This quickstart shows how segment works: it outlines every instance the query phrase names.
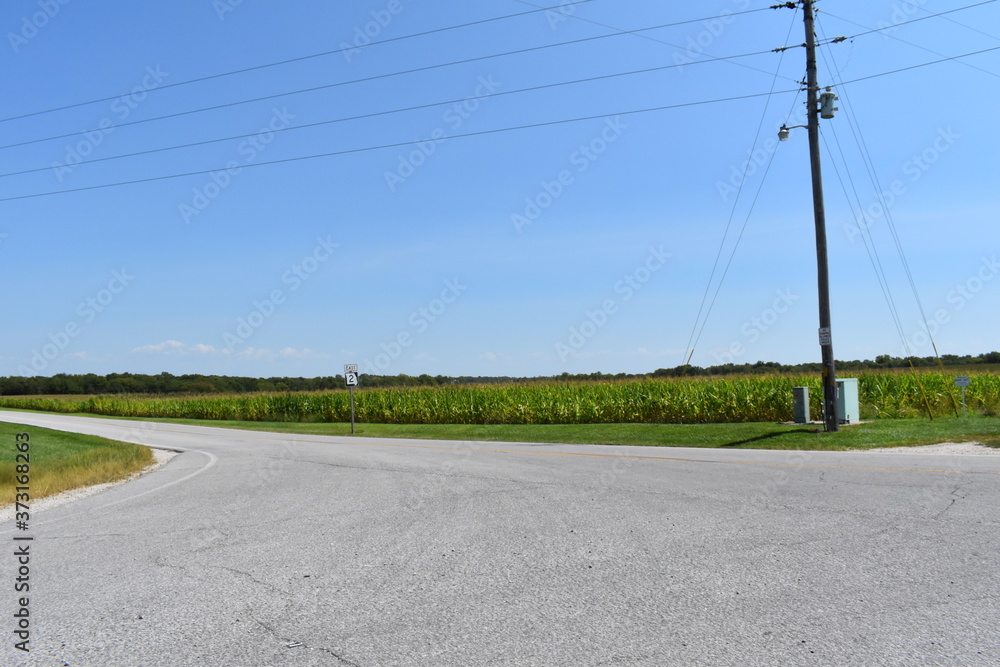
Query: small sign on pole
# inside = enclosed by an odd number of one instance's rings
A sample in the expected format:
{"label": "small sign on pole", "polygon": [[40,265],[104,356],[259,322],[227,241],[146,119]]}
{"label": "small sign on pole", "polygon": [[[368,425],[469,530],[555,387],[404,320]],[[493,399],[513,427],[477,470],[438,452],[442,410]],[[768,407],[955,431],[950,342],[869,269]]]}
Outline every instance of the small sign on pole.
{"label": "small sign on pole", "polygon": [[832,333],[831,328],[825,327],[819,329],[819,342],[821,346],[825,346],[832,345]]}
{"label": "small sign on pole", "polygon": [[961,388],[963,419],[967,418],[966,395],[966,387],[971,386],[971,378],[968,376],[957,376],[955,379],[955,385]]}
{"label": "small sign on pole", "polygon": [[345,383],[349,390],[350,398],[351,420],[351,433],[355,435],[355,416],[354,393],[354,388],[359,385],[358,364],[344,364]]}

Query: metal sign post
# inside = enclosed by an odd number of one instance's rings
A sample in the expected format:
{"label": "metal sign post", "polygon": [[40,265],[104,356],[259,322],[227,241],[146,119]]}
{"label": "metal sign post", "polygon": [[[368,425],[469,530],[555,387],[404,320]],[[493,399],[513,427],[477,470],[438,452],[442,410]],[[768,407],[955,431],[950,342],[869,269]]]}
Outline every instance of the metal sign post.
{"label": "metal sign post", "polygon": [[959,376],[955,378],[955,385],[961,388],[963,420],[967,418],[966,395],[966,387],[971,386],[971,378],[968,376]]}
{"label": "metal sign post", "polygon": [[355,434],[355,417],[354,388],[359,385],[358,370],[358,364],[345,364],[344,368],[345,376],[345,382],[349,390],[350,398],[351,420],[351,435]]}

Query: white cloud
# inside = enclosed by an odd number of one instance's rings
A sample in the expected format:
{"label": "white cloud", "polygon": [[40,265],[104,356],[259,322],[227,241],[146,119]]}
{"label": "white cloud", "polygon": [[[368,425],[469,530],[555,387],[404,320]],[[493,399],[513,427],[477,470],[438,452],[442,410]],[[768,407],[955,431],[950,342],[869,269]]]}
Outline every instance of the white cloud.
{"label": "white cloud", "polygon": [[238,353],[237,356],[255,359],[259,359],[272,356],[271,350],[249,347],[248,348]]}
{"label": "white cloud", "polygon": [[224,349],[221,350],[212,345],[200,343],[189,345],[179,341],[171,339],[160,343],[146,345],[134,348],[131,352],[142,354],[170,354],[189,355],[193,354],[206,355],[228,354],[229,351]]}
{"label": "white cloud", "polygon": [[177,351],[183,348],[184,344],[175,340],[169,340],[156,344],[152,344],[134,348],[131,352],[138,353],[156,353]]}

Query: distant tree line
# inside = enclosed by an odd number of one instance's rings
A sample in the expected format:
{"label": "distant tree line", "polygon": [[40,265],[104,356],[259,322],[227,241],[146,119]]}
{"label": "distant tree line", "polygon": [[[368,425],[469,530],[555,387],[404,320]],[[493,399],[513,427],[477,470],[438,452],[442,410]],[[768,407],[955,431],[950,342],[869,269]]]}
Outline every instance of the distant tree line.
{"label": "distant tree line", "polygon": [[[789,365],[772,362],[759,361],[752,364],[724,364],[704,368],[696,366],[679,366],[668,369],[659,369],[650,374],[651,377],[705,376],[717,375],[790,373],[789,374],[821,372],[823,366],[820,362]],[[835,361],[837,372],[854,372],[887,369],[908,369],[911,365],[916,368],[939,368],[939,360],[935,357],[895,357],[888,355],[879,355],[873,360]],[[977,366],[1000,365],[1000,352],[995,351],[978,355],[941,355],[941,363],[945,366]]]}
{"label": "distant tree line", "polygon": [[[49,377],[0,377],[0,395],[184,394],[325,391],[344,388],[344,376],[254,378],[195,374],[176,376],[165,372],[158,375],[115,373],[102,376],[94,374],[76,375],[59,374]],[[707,367],[685,366],[657,370],[647,374],[605,373],[574,374],[564,373],[556,376],[540,377],[481,376],[401,375],[389,376],[362,374],[360,378],[361,387],[424,386],[454,384],[605,380],[759,374],[821,372],[821,363],[811,363],[791,365],[759,361],[752,364],[726,364]],[[872,360],[836,362],[838,372],[855,372],[868,370],[909,368],[911,362],[917,368],[938,367],[936,357],[916,357],[904,358],[881,355]],[[1000,364],[1000,351],[972,356],[942,355],[944,366],[974,367]]]}

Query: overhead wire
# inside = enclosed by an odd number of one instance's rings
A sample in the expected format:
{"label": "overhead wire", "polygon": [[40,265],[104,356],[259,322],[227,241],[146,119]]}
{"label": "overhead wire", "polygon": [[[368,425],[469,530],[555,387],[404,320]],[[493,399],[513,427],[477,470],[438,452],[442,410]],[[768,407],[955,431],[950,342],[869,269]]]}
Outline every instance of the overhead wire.
{"label": "overhead wire", "polygon": [[[885,270],[873,238],[870,240],[870,230],[866,230],[867,224],[863,219],[858,223],[858,234],[862,240],[880,288],[887,305],[891,319],[903,345],[904,354],[908,353],[908,344],[906,340],[904,328],[896,306]],[[844,171],[854,196],[852,200],[840,168],[836,160],[831,160],[835,173],[843,191],[844,196],[851,210],[856,203],[862,219],[865,211],[858,190],[850,171],[846,156],[834,126],[831,126],[840,157],[845,167]],[[835,156],[823,132],[822,137],[828,153]]]}
{"label": "overhead wire", "polygon": [[[835,55],[831,51],[830,58],[832,65],[831,69],[835,79],[842,79],[837,85],[838,90],[843,93],[847,108],[847,117],[873,187],[880,204],[919,312],[938,361],[943,370],[943,364],[927,320],[926,312],[887,202],[865,139],[841,74]],[[883,276],[890,299],[890,304],[903,344],[904,352],[909,353],[910,349],[901,320],[896,309],[889,290],[888,279],[883,270]],[[933,412],[923,384],[916,372],[912,359],[912,355],[908,355],[910,369],[920,389],[929,418],[933,421]],[[877,248],[873,235],[870,240],[877,258]],[[957,415],[957,401],[951,391],[952,402]],[[822,22],[817,20],[817,27],[822,35],[823,31]]]}
{"label": "overhead wire", "polygon": [[[507,91],[489,93],[490,98],[533,92],[559,87],[667,70],[685,66],[689,64],[698,64],[765,54],[770,51],[757,52],[699,61],[685,64],[675,64],[553,83]],[[275,133],[292,131],[419,110],[462,103],[468,99],[468,97],[449,100],[328,120],[271,130]],[[140,151],[118,155],[79,161],[73,167],[161,152],[212,144],[255,136],[256,132],[243,134]],[[53,167],[47,166],[0,174],[0,178],[46,171]]]}
{"label": "overhead wire", "polygon": [[[983,35],[1000,42],[1000,37],[989,33],[946,16],[947,17],[943,17],[945,20],[972,31]],[[930,14],[930,10],[925,9],[922,7],[915,7],[920,11]]]}
{"label": "overhead wire", "polygon": [[[792,92],[796,92],[795,89],[775,92],[731,97],[674,105],[669,105],[629,111],[595,115],[577,118],[518,126],[452,136],[443,139],[455,139],[494,133],[519,130],[617,116],[659,111],[696,105],[730,101]],[[140,183],[216,172],[221,169],[217,168],[119,182],[69,189],[0,198],[0,201],[7,201],[47,196],[58,194]],[[242,165],[242,168],[246,168],[327,157],[352,153],[418,144],[428,141],[428,138],[411,141],[303,156],[273,161]],[[914,69],[996,50],[1000,47],[995,47],[970,53],[949,57],[944,59],[862,77],[840,83],[845,85]],[[527,49],[513,53],[550,48],[580,41],[575,40],[570,42]],[[626,31],[618,34],[628,34],[655,29],[660,26],[656,26],[638,31]],[[583,41],[615,36],[616,35],[605,35],[594,38],[589,38]],[[721,58],[713,60],[695,62],[711,62],[730,58]],[[345,85],[351,82],[341,82],[333,85]],[[496,54],[484,58],[497,57],[504,54]],[[452,63],[446,63],[432,67],[442,67]],[[401,74],[401,73],[381,75],[383,77]],[[147,119],[141,122],[150,122],[157,119]],[[64,136],[73,136],[78,133],[73,134]]]}
{"label": "overhead wire", "polygon": [[[761,11],[776,9],[778,7],[771,6],[738,12],[732,12],[707,19],[687,21],[684,23],[697,22],[701,22],[716,19],[722,19],[734,16]],[[687,50],[690,48],[647,35],[642,35],[636,34],[635,36],[651,41],[678,49]],[[569,18],[614,30],[621,30],[609,24],[572,14]],[[769,71],[741,63],[734,63],[747,69],[770,75]],[[516,1],[529,6],[538,6],[526,0],[516,0]],[[798,83],[796,80],[785,77],[780,77],[786,80]],[[707,51],[701,51],[705,55],[710,55]]]}
{"label": "overhead wire", "polygon": [[[526,48],[494,54],[394,72],[356,79],[289,91],[190,110],[122,123],[113,126],[115,129],[143,124],[211,111],[284,97],[312,92],[410,74],[479,61],[570,45],[629,34],[636,34],[671,26],[691,22],[683,21],[629,31],[623,31],[605,35],[596,36],[552,44]],[[0,146],[1,150],[77,136],[82,133],[100,131],[107,129],[98,127],[85,129],[63,134],[48,136]],[[851,83],[945,62],[1000,49],[1000,47],[987,49],[957,56],[947,57],[940,60],[895,70],[888,72],[855,79],[846,83]],[[726,57],[712,57],[708,59],[682,63],[675,66],[725,61],[767,53],[762,51],[756,53],[742,54]],[[119,98],[115,96],[64,107],[55,110],[80,106],[98,101],[103,101]],[[212,77],[225,76],[235,73],[239,73],[248,70],[237,70],[237,71],[216,75]],[[179,82],[173,86],[203,80],[205,78],[186,82]],[[606,25],[587,19],[581,19],[601,25]],[[29,115],[35,115],[47,112],[37,112]],[[763,11],[763,8],[746,12],[755,11]],[[259,66],[251,69],[258,69],[266,66]],[[468,24],[461,26],[455,26],[448,28],[463,27]],[[1,120],[11,120],[20,116]],[[616,30],[613,26],[604,26]],[[402,38],[384,41],[396,41]],[[282,61],[274,64],[281,64],[287,61]],[[987,2],[994,2],[997,0],[987,0]],[[335,52],[328,52],[317,56]],[[163,90],[163,86],[156,90]],[[870,31],[872,34],[879,31]]]}
{"label": "overhead wire", "polygon": [[930,66],[946,62],[955,61],[963,58],[995,51],[1000,50],[1000,46],[997,46],[954,56],[946,57],[938,60],[900,68],[889,71],[856,78],[841,83],[845,85],[892,75],[903,72]]}
{"label": "overhead wire", "polygon": [[[862,219],[858,223],[858,233],[864,244],[866,251],[884,297],[893,323],[903,345],[904,353],[909,349],[904,329],[879,252],[864,217],[864,207],[848,163],[845,152],[839,138],[835,124],[829,124],[852,192]],[[841,79],[840,70],[832,53],[828,55],[826,49],[817,49],[836,81]],[[860,148],[859,134],[852,120],[856,115],[844,89],[844,99],[848,108],[846,114],[857,144]],[[835,158],[832,163],[849,206],[853,211],[854,206],[838,164]],[[821,134],[823,141],[832,157],[836,155],[829,147],[825,134]],[[823,34],[822,23],[817,22],[818,31]],[[870,175],[873,175],[867,161],[866,166]]]}
{"label": "overhead wire", "polygon": [[[556,11],[566,7],[589,3],[594,0],[572,0],[555,7],[539,7],[533,10],[424,31],[401,36],[372,41],[362,46],[350,46],[336,49],[214,74],[158,86],[155,91],[160,91],[249,72],[260,70],[361,49],[449,31],[547,11]],[[79,107],[102,102],[115,100],[126,96],[130,93],[124,93],[32,112],[0,119],[0,123]]]}
{"label": "overhead wire", "polygon": [[[117,124],[113,126],[115,129],[227,108],[294,95],[339,87],[450,67],[457,65],[571,45],[619,36],[627,33],[619,33],[585,38],[552,44],[532,47],[427,66],[317,86],[216,105]],[[0,146],[1,150],[75,136],[83,132],[101,131],[107,129],[98,127],[85,130],[40,138]],[[713,62],[748,56],[765,54],[770,51],[763,51],[758,53],[735,56],[728,58],[724,57],[697,62]],[[660,29],[660,25],[632,32]]]}
{"label": "overhead wire", "polygon": [[[939,52],[891,34],[885,32],[885,36],[900,42],[938,56],[945,57],[945,54]],[[1000,74],[995,73],[964,61],[958,61],[963,65],[968,67],[999,78]],[[829,12],[824,12],[824,14],[833,18],[861,27],[867,28],[867,26],[845,18],[832,14]],[[888,26],[879,30],[873,30],[869,32],[878,32],[881,30],[887,30],[896,26]]]}
{"label": "overhead wire", "polygon": [[[437,138],[429,138],[302,156],[239,165],[241,169],[253,168],[364,152],[422,144],[431,141],[437,142],[516,131],[631,115],[756,98],[798,92],[795,90],[783,90],[683,103],[557,120],[467,133]],[[189,176],[210,174],[225,171],[226,167],[201,170],[67,189],[1,198],[1,202],[34,198],[165,180]]]}
{"label": "overhead wire", "polygon": [[[901,261],[923,321],[927,322],[926,313],[912,274],[889,207],[883,195],[884,191],[878,178],[877,172],[854,109],[850,101],[847,83],[841,80],[837,85],[838,90],[843,93],[847,109],[846,115],[858,146],[864,159],[864,163],[874,190],[878,198],[891,234],[900,257]],[[832,71],[837,79],[842,79],[834,57],[831,52],[830,57],[833,62]],[[819,30],[823,30],[822,22],[816,22]]]}
{"label": "overhead wire", "polygon": [[[985,0],[975,4],[939,12],[884,27],[873,29],[869,29],[865,32],[859,33],[846,38],[851,39],[870,34],[883,32],[883,31],[931,19],[945,16],[949,14],[970,9],[997,2],[997,0]],[[822,13],[829,13],[824,10]]]}
{"label": "overhead wire", "polygon": [[[735,216],[747,178],[745,172],[740,180],[735,199],[713,265],[686,348],[689,352],[682,373],[686,372],[715,304],[731,265],[772,164],[776,153],[772,152],[757,191],[715,291],[706,311],[706,305]],[[750,160],[755,153],[770,105],[771,98],[768,97],[755,133],[750,155]],[[782,50],[771,87],[773,91],[777,84],[785,52]],[[797,9],[793,16],[785,42],[789,39],[798,16]],[[792,107],[798,99],[797,94]]]}
{"label": "overhead wire", "polygon": [[[548,11],[558,11],[567,7],[588,3],[594,0],[578,0],[551,7],[538,7],[533,10],[465,23],[381,40],[372,41],[362,47],[352,46],[214,74],[158,86],[155,92],[216,79],[303,61],[396,42],[508,19]],[[632,31],[605,26],[617,32],[607,35],[598,36],[588,39],[598,39],[659,29],[762,11],[767,8],[761,8],[724,15],[705,17],[664,24]],[[97,103],[116,100],[122,97],[127,97],[129,93],[118,94],[0,119],[0,123],[79,107]],[[507,55],[535,50],[534,48],[499,55]],[[575,41],[552,45],[557,46],[575,43]],[[473,61],[457,61],[463,63]]]}

